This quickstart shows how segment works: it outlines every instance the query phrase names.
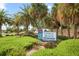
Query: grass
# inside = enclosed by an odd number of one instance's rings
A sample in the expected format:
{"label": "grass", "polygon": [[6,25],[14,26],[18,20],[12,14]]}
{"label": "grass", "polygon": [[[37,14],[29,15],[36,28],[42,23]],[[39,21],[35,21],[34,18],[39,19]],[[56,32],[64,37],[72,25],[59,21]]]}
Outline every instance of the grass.
{"label": "grass", "polygon": [[71,40],[66,40],[59,43],[57,47],[53,49],[47,49],[39,50],[39,51],[32,54],[34,56],[79,56],[79,40],[75,40],[71,39],[73,40],[69,39]]}
{"label": "grass", "polygon": [[38,41],[34,38],[28,36],[26,37],[20,37],[12,36],[9,36],[5,37],[1,37],[0,40],[0,55],[5,56],[6,55],[17,56],[22,55],[26,55],[26,50],[30,48],[33,44],[35,42],[36,42]]}
{"label": "grass", "polygon": [[[5,37],[0,37],[0,56],[25,56],[28,49],[29,49],[33,46],[34,42],[38,42],[38,40],[32,37],[26,36],[28,37],[21,37],[11,36],[7,36]],[[79,56],[79,40],[68,39],[70,40],[65,40],[60,42],[57,46],[58,47],[49,49],[48,48],[39,50],[31,55],[36,56]]]}

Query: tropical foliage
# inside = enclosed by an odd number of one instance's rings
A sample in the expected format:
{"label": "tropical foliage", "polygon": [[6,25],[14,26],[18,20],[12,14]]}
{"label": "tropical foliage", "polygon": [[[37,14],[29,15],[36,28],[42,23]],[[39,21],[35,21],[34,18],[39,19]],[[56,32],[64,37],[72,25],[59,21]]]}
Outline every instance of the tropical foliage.
{"label": "tropical foliage", "polygon": [[0,10],[0,35],[2,30],[1,29],[2,24],[6,21],[4,20],[7,20],[9,25],[10,24],[11,24],[15,26],[17,34],[19,34],[19,28],[22,24],[24,26],[25,34],[28,35],[28,28],[30,24],[34,27],[38,29],[47,28],[51,30],[52,32],[54,28],[55,29],[56,29],[57,36],[58,34],[59,36],[58,31],[60,27],[61,29],[61,36],[63,36],[63,30],[65,27],[68,31],[68,37],[70,38],[71,37],[70,30],[70,29],[74,29],[74,38],[77,38],[77,30],[79,23],[78,19],[79,15],[79,5],[78,7],[79,4],[77,3],[56,3],[52,6],[51,11],[52,12],[48,12],[48,8],[47,8],[46,4],[42,3],[36,3],[38,4],[35,3],[31,3],[33,4],[28,5],[30,4],[24,5],[22,5],[24,6],[20,8],[21,10],[16,13],[14,17],[11,17],[13,18],[12,22],[11,20],[8,21],[7,19],[11,19],[9,18],[7,18],[6,13],[4,10]]}

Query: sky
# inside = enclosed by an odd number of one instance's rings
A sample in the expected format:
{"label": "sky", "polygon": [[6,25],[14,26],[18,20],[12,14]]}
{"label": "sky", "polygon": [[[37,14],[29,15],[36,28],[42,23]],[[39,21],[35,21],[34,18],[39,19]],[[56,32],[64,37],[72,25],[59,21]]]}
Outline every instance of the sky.
{"label": "sky", "polygon": [[[15,12],[20,11],[20,7],[23,7],[23,4],[28,4],[26,3],[0,3],[0,9],[4,9],[8,12],[6,13],[12,14],[17,13]],[[49,11],[50,11],[53,4],[49,3],[45,4],[48,6]]]}

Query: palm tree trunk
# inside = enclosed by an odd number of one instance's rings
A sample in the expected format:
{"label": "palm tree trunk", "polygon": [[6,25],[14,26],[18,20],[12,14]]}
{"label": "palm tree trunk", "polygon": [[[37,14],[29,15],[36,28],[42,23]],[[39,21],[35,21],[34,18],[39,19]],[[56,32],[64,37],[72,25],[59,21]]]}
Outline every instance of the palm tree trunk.
{"label": "palm tree trunk", "polygon": [[63,36],[63,29],[61,25],[61,36]]}
{"label": "palm tree trunk", "polygon": [[19,35],[19,26],[17,26],[17,35]]}
{"label": "palm tree trunk", "polygon": [[68,36],[70,39],[70,28],[66,29],[68,30]]}
{"label": "palm tree trunk", "polygon": [[53,28],[50,28],[51,32],[53,32]]}
{"label": "palm tree trunk", "polygon": [[74,39],[78,38],[77,37],[77,27],[78,26],[74,25]]}
{"label": "palm tree trunk", "polygon": [[28,35],[28,25],[26,25],[26,29],[25,34]]}
{"label": "palm tree trunk", "polygon": [[73,17],[73,21],[74,29],[74,39],[78,38],[77,37],[77,31],[76,20],[76,12],[75,12]]}
{"label": "palm tree trunk", "polygon": [[57,27],[56,32],[57,38],[58,36],[58,29]]}

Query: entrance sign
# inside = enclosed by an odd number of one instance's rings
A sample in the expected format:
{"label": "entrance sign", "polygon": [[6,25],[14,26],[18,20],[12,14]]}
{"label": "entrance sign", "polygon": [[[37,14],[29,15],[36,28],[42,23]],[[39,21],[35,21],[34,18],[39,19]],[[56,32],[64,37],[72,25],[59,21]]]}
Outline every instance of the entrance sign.
{"label": "entrance sign", "polygon": [[50,32],[44,29],[39,29],[38,32],[38,38],[39,40],[48,42],[49,40],[49,42],[54,41],[56,41],[57,37],[56,39],[56,32]]}
{"label": "entrance sign", "polygon": [[44,32],[43,37],[43,39],[41,40],[46,41],[56,41],[56,32]]}

